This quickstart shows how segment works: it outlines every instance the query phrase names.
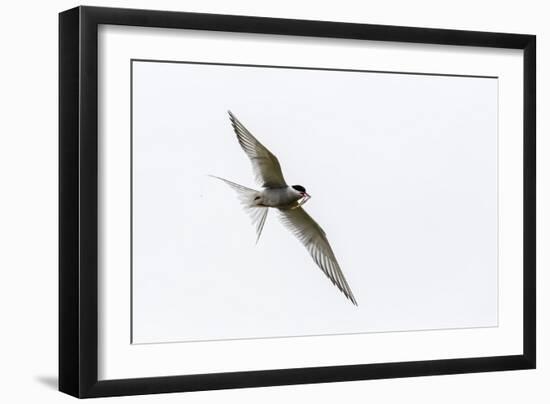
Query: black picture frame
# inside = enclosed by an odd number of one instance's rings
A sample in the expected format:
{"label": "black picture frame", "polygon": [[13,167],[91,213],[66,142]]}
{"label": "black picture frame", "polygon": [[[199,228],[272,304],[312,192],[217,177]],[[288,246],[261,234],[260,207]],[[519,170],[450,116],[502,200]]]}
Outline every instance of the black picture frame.
{"label": "black picture frame", "polygon": [[[330,22],[144,10],[85,7],[78,7],[60,13],[59,18],[59,390],[76,397],[96,397],[314,383],[524,369],[533,369],[536,365],[536,242],[535,202],[536,94],[536,36],[527,35]],[[523,354],[519,355],[390,363],[271,370],[98,381],[98,129],[98,28],[100,24],[188,29],[218,31],[401,42],[517,49],[523,50],[524,84],[523,94],[524,178],[523,289]]]}

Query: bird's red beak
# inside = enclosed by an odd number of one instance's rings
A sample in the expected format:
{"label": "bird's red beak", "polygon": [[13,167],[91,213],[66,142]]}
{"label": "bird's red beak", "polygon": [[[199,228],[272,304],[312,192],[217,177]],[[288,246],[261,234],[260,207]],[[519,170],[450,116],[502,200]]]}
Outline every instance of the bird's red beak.
{"label": "bird's red beak", "polygon": [[297,207],[299,207],[306,203],[311,197],[310,195],[305,192],[301,192],[301,197],[299,201]]}

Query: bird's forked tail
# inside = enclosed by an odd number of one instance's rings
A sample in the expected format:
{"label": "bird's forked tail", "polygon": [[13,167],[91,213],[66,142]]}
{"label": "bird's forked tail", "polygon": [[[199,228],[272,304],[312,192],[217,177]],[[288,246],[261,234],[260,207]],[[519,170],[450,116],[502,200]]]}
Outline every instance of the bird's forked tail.
{"label": "bird's forked tail", "polygon": [[259,206],[255,203],[255,199],[260,195],[259,191],[252,189],[230,181],[223,178],[212,175],[210,177],[218,179],[224,182],[237,192],[238,198],[244,209],[251,219],[252,223],[255,227],[257,236],[256,243],[258,242],[267,218],[268,208],[264,206]]}

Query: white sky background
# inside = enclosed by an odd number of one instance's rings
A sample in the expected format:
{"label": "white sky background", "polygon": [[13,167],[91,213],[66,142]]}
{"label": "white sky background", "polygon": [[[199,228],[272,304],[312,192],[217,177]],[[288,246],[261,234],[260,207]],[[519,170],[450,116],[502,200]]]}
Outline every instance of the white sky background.
{"label": "white sky background", "polygon": [[[491,326],[497,325],[497,79],[344,72],[166,63],[133,62],[133,339],[138,343]],[[226,112],[229,108],[279,160],[288,183],[303,185],[313,197],[304,207],[325,230],[360,307],[353,306],[317,267],[303,246],[277,221],[275,212],[270,212],[260,242],[255,246],[255,231],[232,189],[207,175],[214,174],[256,189],[249,161],[236,140]]]}

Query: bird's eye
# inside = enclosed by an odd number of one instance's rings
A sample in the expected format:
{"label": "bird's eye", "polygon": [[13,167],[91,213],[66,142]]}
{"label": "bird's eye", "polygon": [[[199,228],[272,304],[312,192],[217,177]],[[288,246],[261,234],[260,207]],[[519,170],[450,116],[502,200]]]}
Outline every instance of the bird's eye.
{"label": "bird's eye", "polygon": [[261,198],[258,196],[254,198],[254,200],[258,200]]}

